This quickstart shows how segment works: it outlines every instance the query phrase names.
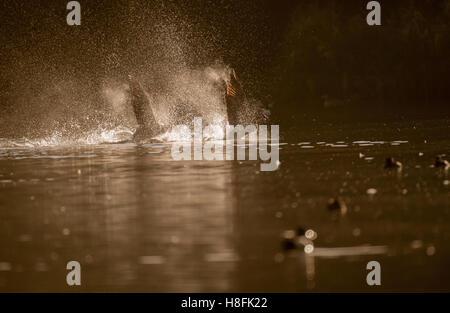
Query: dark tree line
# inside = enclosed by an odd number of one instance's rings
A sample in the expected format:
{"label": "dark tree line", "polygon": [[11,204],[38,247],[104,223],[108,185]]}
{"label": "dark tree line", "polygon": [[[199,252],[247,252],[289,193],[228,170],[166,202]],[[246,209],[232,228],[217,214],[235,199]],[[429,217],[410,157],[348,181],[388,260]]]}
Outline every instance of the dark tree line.
{"label": "dark tree line", "polygon": [[366,22],[366,1],[310,1],[299,4],[291,15],[290,26],[284,38],[281,51],[282,58],[277,68],[281,75],[278,87],[278,97],[288,102],[295,102],[295,96],[301,97],[303,103],[321,104],[324,98],[339,99],[342,103],[355,104],[370,102],[381,105],[404,104],[449,106],[450,92],[449,84],[450,64],[450,1],[412,1],[380,1],[381,5],[382,26],[368,26]]}

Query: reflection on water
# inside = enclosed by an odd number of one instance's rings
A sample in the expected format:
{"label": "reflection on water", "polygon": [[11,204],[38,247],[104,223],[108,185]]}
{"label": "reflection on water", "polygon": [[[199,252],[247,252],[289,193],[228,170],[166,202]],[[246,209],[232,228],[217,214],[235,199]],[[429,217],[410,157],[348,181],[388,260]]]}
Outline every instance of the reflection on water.
{"label": "reflection on water", "polygon": [[[261,172],[258,161],[172,161],[168,145],[109,144],[72,147],[7,147],[0,149],[0,291],[191,291],[371,291],[365,282],[367,261],[378,260],[382,268],[382,290],[450,290],[449,250],[450,224],[449,178],[447,172],[432,167],[435,154],[448,154],[448,121],[439,121],[441,127],[422,129],[421,135],[404,133],[396,137],[382,127],[366,132],[353,130],[286,134],[279,145],[281,165],[275,172]],[[280,245],[280,233],[297,226],[314,229],[317,233],[314,252],[308,255],[299,250],[284,252]],[[75,288],[66,286],[66,262],[78,260],[82,267],[82,286]],[[329,199],[340,195],[345,201],[349,210],[345,216],[332,215],[326,208]],[[384,158],[392,155],[403,162],[403,171],[384,171]]]}

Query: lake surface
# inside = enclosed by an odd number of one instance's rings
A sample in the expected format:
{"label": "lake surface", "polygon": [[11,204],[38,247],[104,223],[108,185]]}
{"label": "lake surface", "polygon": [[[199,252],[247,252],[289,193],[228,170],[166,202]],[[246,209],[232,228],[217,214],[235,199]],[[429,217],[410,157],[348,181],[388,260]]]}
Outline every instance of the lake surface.
{"label": "lake surface", "polygon": [[[26,145],[21,141],[1,140],[0,157],[0,291],[4,291],[192,292],[415,291],[450,291],[450,178],[447,172],[433,167],[435,154],[445,154],[450,158],[450,122],[447,118],[413,122],[317,124],[301,128],[294,126],[280,129],[280,164],[278,171],[260,172],[260,161],[173,161],[169,144],[138,145],[129,143],[64,146]],[[299,226],[317,231],[316,251],[307,255],[302,250],[286,251],[281,250],[281,233]],[[66,285],[66,263],[72,260],[80,261],[82,271],[80,288]],[[373,259],[381,264],[381,287],[371,287],[366,284],[366,264]],[[328,199],[340,195],[349,207],[346,215],[339,215],[327,210]],[[384,159],[392,155],[404,163],[402,172],[383,170]]]}

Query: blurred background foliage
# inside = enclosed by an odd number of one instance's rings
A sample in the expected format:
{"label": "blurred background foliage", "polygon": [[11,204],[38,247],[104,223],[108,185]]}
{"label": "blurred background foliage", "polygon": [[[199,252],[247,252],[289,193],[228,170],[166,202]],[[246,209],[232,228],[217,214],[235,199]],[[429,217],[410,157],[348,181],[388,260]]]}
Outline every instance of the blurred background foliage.
{"label": "blurred background foliage", "polygon": [[431,104],[448,106],[450,92],[448,81],[450,66],[450,1],[414,1],[381,1],[381,14],[382,26],[368,26],[365,20],[364,7],[339,1],[312,1],[298,5],[291,16],[291,24],[283,42],[282,56],[283,62],[279,64],[282,78],[280,85],[280,96],[298,93],[305,101],[315,103],[326,97],[351,104],[366,102],[375,102],[380,105],[401,104],[426,106]]}

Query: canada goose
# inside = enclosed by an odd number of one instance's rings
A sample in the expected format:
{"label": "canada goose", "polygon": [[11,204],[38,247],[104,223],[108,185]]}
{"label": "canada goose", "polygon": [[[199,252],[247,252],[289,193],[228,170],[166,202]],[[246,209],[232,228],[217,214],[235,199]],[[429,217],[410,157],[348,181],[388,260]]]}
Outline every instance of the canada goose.
{"label": "canada goose", "polygon": [[308,246],[313,246],[313,241],[317,238],[317,234],[314,230],[310,229],[306,230],[301,227],[296,228],[298,229],[292,230],[287,230],[283,232],[282,237],[283,238],[282,243],[282,248],[285,250],[292,250],[298,248],[304,248]]}
{"label": "canada goose", "polygon": [[328,203],[328,207],[327,207],[329,211],[338,211],[343,215],[345,215],[347,212],[347,207],[345,203],[341,197],[339,196],[334,199],[333,198],[329,199]]}
{"label": "canada goose", "polygon": [[387,169],[401,169],[402,167],[402,163],[398,161],[394,160],[396,159],[392,157],[387,157],[386,160],[384,168]]}
{"label": "canada goose", "polygon": [[226,90],[224,98],[224,102],[226,106],[227,112],[228,121],[230,125],[238,125],[240,121],[239,120],[239,112],[242,108],[243,103],[246,99],[246,96],[242,87],[241,83],[237,79],[235,71],[232,69],[230,72],[228,81],[226,81]]}
{"label": "canada goose", "polygon": [[440,155],[437,155],[435,159],[435,167],[438,168],[444,168],[446,169],[450,167],[450,163],[446,160]]}
{"label": "canada goose", "polygon": [[[129,99],[138,124],[138,127],[133,136],[134,140],[140,140],[157,136],[167,130],[167,127],[163,127],[157,122],[148,96],[143,86],[137,79],[130,75],[128,76],[129,92]],[[226,88],[224,94],[224,103],[226,107],[228,124],[233,125],[238,125],[240,121],[239,117],[244,109],[243,105],[246,100],[246,96],[241,84],[237,79],[235,71],[231,69],[229,74],[229,78],[225,80]],[[262,114],[266,117],[266,113],[261,110]]]}
{"label": "canada goose", "polygon": [[139,140],[146,138],[151,138],[162,132],[164,130],[162,128],[156,120],[148,97],[143,87],[139,81],[132,76],[128,74],[129,92],[129,100],[132,106],[138,125],[132,139]]}

